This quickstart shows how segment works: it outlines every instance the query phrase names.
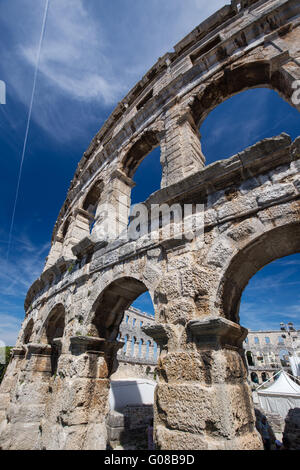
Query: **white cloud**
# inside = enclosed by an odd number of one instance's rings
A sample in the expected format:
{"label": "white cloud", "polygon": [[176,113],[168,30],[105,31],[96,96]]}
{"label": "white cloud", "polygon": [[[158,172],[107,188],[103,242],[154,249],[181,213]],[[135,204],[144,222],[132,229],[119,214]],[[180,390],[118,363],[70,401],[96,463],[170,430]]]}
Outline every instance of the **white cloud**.
{"label": "white cloud", "polygon": [[[115,77],[110,77],[108,59],[104,53],[106,46],[100,26],[87,12],[82,0],[51,0],[50,5],[46,31],[43,44],[40,68],[41,73],[61,90],[79,99],[90,99],[94,98],[103,100],[106,105],[114,102],[122,88]],[[20,47],[20,53],[31,66],[35,66],[37,45],[31,41],[31,44]]]}
{"label": "white cloud", "polygon": [[[28,289],[34,280],[39,277],[44,265],[45,259],[49,249],[49,243],[40,246],[36,246],[24,235],[22,235],[17,238],[13,238],[12,244],[11,257],[7,260],[6,252],[7,246],[7,242],[0,241],[0,262],[1,266],[0,275],[0,296],[24,299]],[[3,298],[2,300],[2,308],[3,306]]]}
{"label": "white cloud", "polygon": [[[45,130],[58,140],[68,140],[97,123],[101,124],[108,115],[110,110],[148,70],[154,64],[158,57],[172,50],[173,46],[209,15],[226,3],[224,0],[214,0],[207,5],[195,0],[172,0],[140,2],[129,0],[115,0],[111,6],[104,0],[51,0],[42,51],[39,76],[32,118]],[[13,92],[27,108],[33,81],[33,68],[36,62],[36,57],[43,16],[44,0],[10,0],[6,6],[0,5],[0,27],[9,32],[9,41],[2,46],[2,63],[6,66],[0,72],[5,76],[9,95]],[[23,18],[15,28],[15,17]]]}

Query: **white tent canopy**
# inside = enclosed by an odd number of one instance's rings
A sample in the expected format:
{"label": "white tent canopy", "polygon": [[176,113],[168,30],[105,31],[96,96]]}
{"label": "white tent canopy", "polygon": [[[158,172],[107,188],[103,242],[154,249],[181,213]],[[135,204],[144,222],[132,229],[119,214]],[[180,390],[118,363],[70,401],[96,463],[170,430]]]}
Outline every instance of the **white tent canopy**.
{"label": "white tent canopy", "polygon": [[112,380],[110,389],[109,398],[110,410],[120,410],[127,405],[153,405],[154,401],[154,393],[157,383],[151,380],[136,378],[137,379],[131,378],[133,379],[126,379]]}
{"label": "white tent canopy", "polygon": [[285,418],[287,415],[290,409],[296,408],[300,408],[300,386],[292,380],[286,372],[282,370],[279,375],[278,379],[271,385],[267,389],[261,390],[257,389],[258,396],[261,407],[267,412],[271,412],[276,413]]}

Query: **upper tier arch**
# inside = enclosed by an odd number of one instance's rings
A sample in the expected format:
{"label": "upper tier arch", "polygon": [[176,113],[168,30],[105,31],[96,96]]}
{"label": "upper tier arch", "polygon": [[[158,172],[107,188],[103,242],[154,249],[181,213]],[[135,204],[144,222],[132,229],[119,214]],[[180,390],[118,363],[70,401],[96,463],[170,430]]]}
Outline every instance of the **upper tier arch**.
{"label": "upper tier arch", "polygon": [[[49,268],[62,256],[72,259],[72,244],[78,243],[78,232],[85,236],[89,230],[78,228],[78,222],[74,223],[75,236],[70,234],[70,242],[62,244],[60,237],[63,226],[70,215],[76,218],[82,202],[96,181],[102,180],[104,184],[99,203],[115,204],[120,195],[125,195],[120,219],[126,229],[129,214],[131,190],[134,184],[131,178],[143,158],[156,146],[160,146],[162,171],[161,189],[170,186],[202,170],[206,161],[202,152],[198,127],[211,109],[232,95],[248,88],[267,86],[277,91],[285,99],[293,105],[293,83],[300,78],[299,58],[299,20],[300,6],[297,0],[255,0],[241,1],[233,0],[201,24],[174,47],[174,51],[163,56],[119,104],[92,142],[79,164],[53,231],[52,246],[45,269]],[[101,224],[101,213],[96,218]]]}

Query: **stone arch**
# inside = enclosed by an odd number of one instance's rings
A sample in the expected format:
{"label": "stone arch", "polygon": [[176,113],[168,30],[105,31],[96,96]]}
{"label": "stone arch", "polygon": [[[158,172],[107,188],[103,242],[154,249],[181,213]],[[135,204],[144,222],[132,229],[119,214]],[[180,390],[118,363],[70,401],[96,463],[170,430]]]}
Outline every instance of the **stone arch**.
{"label": "stone arch", "polygon": [[264,87],[272,89],[275,91],[292,106],[300,110],[291,100],[293,92],[292,83],[294,78],[289,76],[281,67],[273,72],[272,60],[262,59],[260,60],[254,59],[246,63],[238,62],[226,68],[217,74],[209,81],[205,84],[194,98],[190,107],[193,118],[197,127],[199,128],[209,113],[220,104],[227,99],[241,92],[251,88],[255,88]]}
{"label": "stone arch", "polygon": [[87,194],[84,198],[82,202],[82,209],[93,215],[101,196],[102,191],[104,186],[104,184],[102,180],[98,180],[92,185]]}
{"label": "stone arch", "polygon": [[63,337],[65,325],[65,310],[64,305],[60,303],[53,307],[47,317],[42,328],[41,342],[45,344],[51,344],[54,339]]}
{"label": "stone arch", "polygon": [[65,240],[68,234],[69,229],[71,224],[72,218],[70,214],[66,220],[63,225],[62,228],[61,233],[63,240]]}
{"label": "stone arch", "polygon": [[246,357],[248,365],[249,366],[254,366],[255,364],[254,358],[252,353],[251,351],[247,351],[246,353]]}
{"label": "stone arch", "polygon": [[266,382],[269,378],[268,373],[264,372],[262,372],[261,377],[263,382]]}
{"label": "stone arch", "polygon": [[32,341],[34,322],[32,318],[27,322],[27,323],[24,330],[23,339],[23,344],[27,344],[31,342]]}
{"label": "stone arch", "polygon": [[121,164],[121,169],[128,177],[132,178],[135,172],[140,164],[149,153],[156,148],[160,146],[161,140],[159,132],[154,130],[146,130],[142,135],[130,148],[122,159]]}
{"label": "stone arch", "polygon": [[42,330],[41,343],[51,345],[51,374],[55,375],[57,370],[58,362],[61,353],[62,347],[62,338],[64,334],[65,326],[65,307],[61,304],[57,304],[50,312],[43,326]]}
{"label": "stone arch", "polygon": [[300,222],[288,223],[282,225],[277,227],[273,227],[264,233],[251,240],[235,253],[224,273],[219,294],[221,294],[221,309],[222,313],[226,318],[235,322],[239,323],[239,309],[242,293],[249,281],[261,268],[275,260],[292,254],[300,252]]}
{"label": "stone arch", "polygon": [[129,308],[133,301],[143,293],[147,291],[146,285],[142,282],[132,277],[121,277],[111,282],[100,294],[93,305],[90,318],[90,334],[109,340],[115,340],[119,331],[119,327],[122,321],[125,311]]}
{"label": "stone arch", "polygon": [[97,210],[101,201],[101,197],[103,192],[104,185],[103,181],[100,179],[94,182],[88,192],[85,196],[83,200],[81,205],[82,211],[80,211],[80,215],[85,219],[80,223],[86,222],[89,228],[89,232],[91,232],[94,223],[96,218]]}
{"label": "stone arch", "polygon": [[258,376],[256,372],[251,372],[250,377],[251,377],[251,381],[254,383],[259,384],[259,380]]}
{"label": "stone arch", "polygon": [[151,340],[148,340],[146,343],[146,350],[145,357],[148,361],[150,358],[150,352],[151,344]]}

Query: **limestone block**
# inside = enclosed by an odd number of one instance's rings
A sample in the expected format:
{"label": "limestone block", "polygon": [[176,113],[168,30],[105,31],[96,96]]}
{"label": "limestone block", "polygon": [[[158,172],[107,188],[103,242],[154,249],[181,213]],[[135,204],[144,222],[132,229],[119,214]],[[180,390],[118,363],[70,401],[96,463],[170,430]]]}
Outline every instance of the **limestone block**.
{"label": "limestone block", "polygon": [[300,201],[294,201],[291,203],[282,204],[278,206],[274,206],[264,210],[258,213],[259,218],[265,226],[274,226],[274,224],[277,226],[288,223],[297,222],[299,219]]}
{"label": "limestone block", "polygon": [[169,302],[168,306],[164,310],[163,314],[160,318],[161,321],[167,321],[173,324],[178,324],[176,323],[185,324],[190,320],[194,318],[196,314],[196,310],[194,302],[187,299],[181,299],[177,301]]}
{"label": "limestone block", "polygon": [[173,352],[164,357],[161,358],[159,365],[160,370],[162,370],[162,376],[164,380],[170,384],[178,383],[195,382],[203,383],[211,386],[211,371],[213,363],[211,355],[207,354],[200,354],[196,352],[191,353],[183,352]]}
{"label": "limestone block", "polygon": [[12,404],[8,409],[7,417],[12,424],[17,423],[39,423],[44,414],[45,408],[44,404],[26,403],[28,404]]}
{"label": "limestone block", "polygon": [[231,243],[225,239],[220,239],[212,248],[208,255],[207,260],[207,264],[209,265],[213,265],[217,267],[221,267],[225,266],[227,260],[232,257],[233,249]]}
{"label": "limestone block", "polygon": [[12,450],[35,450],[37,442],[39,433],[39,423],[25,423],[19,422],[14,424],[10,424],[6,429],[4,433],[3,440],[2,444],[2,434],[1,437],[1,444],[3,449]]}
{"label": "limestone block", "polygon": [[196,383],[192,384],[173,385],[169,384],[158,384],[156,391],[156,395],[157,405],[160,411],[160,417],[169,429],[187,432],[203,434],[207,432],[220,436],[228,436],[228,432],[227,427],[224,423],[224,405],[217,396],[215,388],[208,387]]}
{"label": "limestone block", "polygon": [[165,297],[169,300],[174,300],[179,298],[181,294],[180,280],[177,272],[171,272],[162,279],[156,290],[156,292]]}
{"label": "limestone block", "polygon": [[283,200],[292,196],[295,194],[295,189],[293,185],[291,184],[280,184],[282,185],[277,184],[272,187],[272,188],[267,190],[262,194],[258,197],[257,201],[259,206],[264,206],[278,201]]}
{"label": "limestone block", "polygon": [[[107,431],[105,423],[92,423],[88,425],[86,432],[86,437],[84,443],[83,450],[106,450],[107,446],[107,439],[108,441]],[[78,445],[74,448],[78,448]]]}
{"label": "limestone block", "polygon": [[221,208],[217,210],[218,218],[219,222],[223,221],[235,216],[241,216],[256,208],[257,204],[254,196],[250,197],[245,197],[235,200],[228,202],[221,206]]}
{"label": "limestone block", "polygon": [[198,450],[208,450],[208,442],[206,436],[191,433],[181,432],[174,430],[167,429],[163,426],[157,426],[155,434],[155,440],[159,450],[185,450],[189,449]]}
{"label": "limestone block", "polygon": [[264,232],[264,228],[262,224],[259,219],[255,218],[251,218],[247,220],[235,225],[228,230],[226,234],[228,237],[241,244],[245,241],[248,243],[253,238],[258,236]]}

